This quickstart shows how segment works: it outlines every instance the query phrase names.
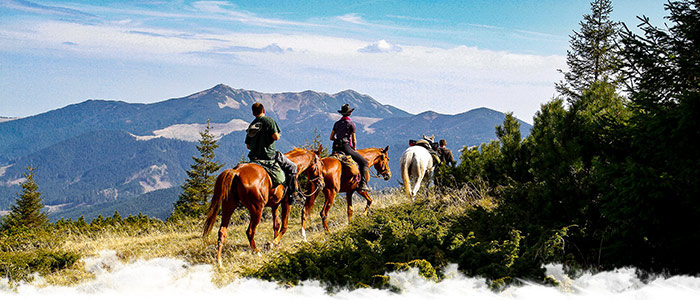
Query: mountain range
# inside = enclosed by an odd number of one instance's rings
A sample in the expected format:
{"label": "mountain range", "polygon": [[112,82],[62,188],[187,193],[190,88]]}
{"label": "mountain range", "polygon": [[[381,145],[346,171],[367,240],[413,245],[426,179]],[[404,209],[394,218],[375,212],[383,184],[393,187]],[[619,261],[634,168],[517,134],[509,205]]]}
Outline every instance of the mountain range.
{"label": "mountain range", "polygon": [[[424,134],[446,139],[456,158],[463,146],[477,145],[496,138],[495,127],[503,122],[504,114],[485,107],[454,115],[441,114],[430,111],[414,115],[395,107],[382,104],[371,97],[351,90],[331,94],[308,91],[296,93],[265,93],[233,88],[220,84],[212,88],[184,97],[148,104],[137,104],[120,101],[90,100],[26,118],[2,118],[0,129],[0,210],[7,210],[15,201],[28,166],[35,167],[35,178],[51,219],[85,217],[89,220],[99,215],[112,215],[116,209],[123,215],[143,213],[158,218],[167,217],[186,177],[186,173],[197,154],[196,146],[208,120],[220,147],[216,151],[216,160],[230,169],[245,157],[244,130],[253,118],[250,107],[255,102],[264,103],[266,114],[277,120],[283,137],[276,143],[279,151],[286,152],[297,146],[309,144],[315,139],[322,141],[325,148],[331,147],[328,138],[333,123],[341,116],[336,112],[345,102],[355,109],[351,118],[357,125],[358,148],[390,146],[390,167],[395,175],[399,172],[398,160],[410,139],[417,139]],[[376,188],[398,185],[398,178],[387,181],[373,179],[370,183]],[[521,132],[526,136],[531,126],[521,120]]]}

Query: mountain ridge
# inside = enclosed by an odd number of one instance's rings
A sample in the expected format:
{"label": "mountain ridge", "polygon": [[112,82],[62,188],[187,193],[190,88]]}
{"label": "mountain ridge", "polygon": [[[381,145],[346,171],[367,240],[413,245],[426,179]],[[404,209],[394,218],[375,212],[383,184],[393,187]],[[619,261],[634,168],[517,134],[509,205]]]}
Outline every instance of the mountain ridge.
{"label": "mountain ridge", "polygon": [[[327,137],[331,126],[340,116],[336,111],[346,102],[356,109],[352,117],[358,128],[357,136],[360,147],[390,147],[390,167],[398,174],[398,158],[409,140],[432,134],[438,139],[445,138],[457,157],[462,146],[476,145],[495,138],[495,126],[502,124],[505,114],[486,108],[480,108],[453,115],[440,114],[433,111],[423,112],[415,115],[389,105],[384,105],[370,96],[351,90],[346,90],[333,94],[311,91],[276,93],[263,93],[251,90],[235,89],[223,84],[218,84],[211,88],[185,96],[147,104],[110,100],[91,99],[34,116],[0,122],[0,175],[0,210],[6,209],[14,202],[13,195],[20,190],[17,184],[30,163],[38,168],[35,177],[49,205],[64,208],[63,213],[80,206],[77,211],[85,212],[90,207],[122,207],[117,204],[151,192],[179,186],[185,177],[196,151],[198,134],[209,121],[219,141],[216,157],[229,168],[245,157],[244,130],[252,118],[250,104],[261,101],[265,106],[267,114],[276,119],[282,130],[282,137],[277,143],[277,148],[283,152],[317,139],[328,149],[331,144]],[[398,180],[393,179],[388,182],[371,181],[378,188],[395,185]],[[522,122],[524,135],[529,131],[530,124]]]}

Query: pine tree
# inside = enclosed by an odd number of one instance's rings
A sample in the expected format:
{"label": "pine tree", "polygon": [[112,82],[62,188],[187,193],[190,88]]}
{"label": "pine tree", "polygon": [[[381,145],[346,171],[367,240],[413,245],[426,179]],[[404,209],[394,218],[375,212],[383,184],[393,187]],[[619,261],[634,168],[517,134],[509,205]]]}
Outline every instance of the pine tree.
{"label": "pine tree", "polygon": [[45,226],[48,222],[48,217],[45,213],[41,212],[44,206],[42,202],[41,194],[38,190],[38,186],[34,179],[34,167],[30,165],[27,168],[27,173],[24,174],[26,181],[21,184],[22,189],[22,193],[17,195],[20,197],[16,200],[16,204],[11,207],[11,212],[4,218],[4,228],[20,227],[37,228]]}
{"label": "pine tree", "polygon": [[[310,141],[306,140],[303,146],[302,147],[306,149],[309,149],[314,151],[318,149],[322,144],[322,140],[321,136],[318,132],[318,128],[314,128],[313,137],[314,138]],[[327,148],[322,148],[322,150],[320,154],[320,158],[323,158],[329,156],[328,150],[330,150]]]}
{"label": "pine tree", "polygon": [[574,32],[570,39],[571,50],[567,50],[567,63],[569,70],[565,72],[561,70],[558,71],[564,74],[565,79],[556,84],[556,90],[572,103],[576,102],[581,96],[584,90],[590,87],[593,83],[601,81],[611,83],[617,87],[621,81],[620,76],[620,58],[614,48],[620,31],[620,23],[610,20],[609,15],[613,11],[611,0],[594,0],[591,4],[591,13],[583,16],[584,20],[580,22],[580,32]]}
{"label": "pine tree", "polygon": [[219,147],[214,137],[210,132],[211,128],[209,120],[204,131],[200,133],[201,138],[197,147],[200,157],[193,157],[194,162],[191,167],[187,172],[188,177],[182,187],[183,191],[175,205],[173,215],[178,215],[196,217],[200,216],[205,212],[208,199],[213,192],[215,180],[214,174],[225,165],[214,161],[215,156],[214,150]]}

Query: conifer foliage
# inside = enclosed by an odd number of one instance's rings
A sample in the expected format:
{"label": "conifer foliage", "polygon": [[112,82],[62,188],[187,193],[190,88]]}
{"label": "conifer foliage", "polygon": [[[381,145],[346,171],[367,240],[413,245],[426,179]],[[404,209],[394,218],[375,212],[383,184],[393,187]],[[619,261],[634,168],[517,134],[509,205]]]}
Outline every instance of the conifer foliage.
{"label": "conifer foliage", "polygon": [[574,32],[570,39],[571,50],[567,50],[567,64],[570,69],[566,72],[559,70],[565,77],[564,81],[557,83],[556,88],[559,93],[567,97],[569,101],[574,102],[582,95],[584,89],[589,87],[595,82],[608,82],[617,85],[620,81],[619,77],[620,59],[614,48],[616,44],[621,25],[617,22],[613,22],[609,17],[613,9],[611,0],[594,0],[591,4],[591,13],[584,15],[580,25],[580,32]]}
{"label": "conifer foliage", "polygon": [[22,193],[17,195],[20,197],[17,199],[16,204],[11,207],[11,212],[4,219],[3,227],[8,228],[18,227],[39,228],[48,224],[48,217],[45,213],[41,211],[44,207],[41,196],[34,178],[34,174],[35,168],[31,165],[27,167],[27,173],[25,173],[25,182],[21,184],[22,189]]}
{"label": "conifer foliage", "polygon": [[205,212],[208,199],[210,195],[212,195],[215,182],[215,175],[218,170],[222,168],[224,164],[219,164],[215,159],[214,150],[219,147],[213,134],[210,133],[211,129],[210,123],[208,119],[207,126],[204,131],[200,133],[201,138],[197,147],[200,157],[193,157],[194,162],[191,167],[187,172],[188,177],[182,186],[183,192],[174,206],[174,211],[171,217],[176,216],[182,216],[199,217]]}

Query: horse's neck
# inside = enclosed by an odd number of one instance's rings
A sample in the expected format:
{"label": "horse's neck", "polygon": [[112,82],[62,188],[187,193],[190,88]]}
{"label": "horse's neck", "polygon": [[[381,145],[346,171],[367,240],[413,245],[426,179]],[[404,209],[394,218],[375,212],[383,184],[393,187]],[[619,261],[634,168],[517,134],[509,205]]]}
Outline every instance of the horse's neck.
{"label": "horse's neck", "polygon": [[368,166],[373,166],[377,161],[378,156],[379,158],[379,153],[376,151],[369,150],[371,151],[367,151],[362,154],[363,157],[367,160]]}
{"label": "horse's neck", "polygon": [[293,156],[295,157],[290,157],[290,159],[296,166],[297,164],[298,173],[300,173],[304,171],[308,168],[313,164],[313,157],[307,153],[303,153],[301,154]]}

